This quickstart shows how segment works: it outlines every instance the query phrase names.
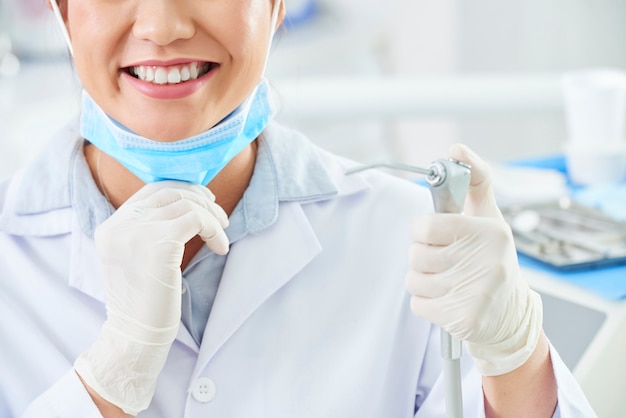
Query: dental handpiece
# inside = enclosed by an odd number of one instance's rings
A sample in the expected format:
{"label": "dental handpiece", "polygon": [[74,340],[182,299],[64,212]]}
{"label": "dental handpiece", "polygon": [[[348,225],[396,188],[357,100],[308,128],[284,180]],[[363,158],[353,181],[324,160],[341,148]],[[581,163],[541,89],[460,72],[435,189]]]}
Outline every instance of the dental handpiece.
{"label": "dental handpiece", "polygon": [[[428,169],[396,163],[379,163],[358,167],[348,170],[345,174],[351,174],[373,168],[383,167],[424,174],[428,183],[436,213],[462,213],[467,192],[469,188],[471,175],[471,167],[464,163],[451,159],[441,159],[434,161]],[[446,411],[447,418],[462,418],[463,414],[462,405],[462,395],[460,361],[462,350],[461,341],[451,335],[447,331],[441,330],[441,352],[444,368],[444,376]]]}
{"label": "dental handpiece", "polygon": [[[435,173],[426,177],[431,193],[436,213],[462,213],[471,177],[471,169],[469,165],[452,159],[435,161],[431,167]],[[462,418],[463,414],[462,405],[462,393],[460,363],[462,351],[461,341],[444,330],[441,330],[441,353],[444,365],[444,378],[446,402],[446,413],[449,418]]]}

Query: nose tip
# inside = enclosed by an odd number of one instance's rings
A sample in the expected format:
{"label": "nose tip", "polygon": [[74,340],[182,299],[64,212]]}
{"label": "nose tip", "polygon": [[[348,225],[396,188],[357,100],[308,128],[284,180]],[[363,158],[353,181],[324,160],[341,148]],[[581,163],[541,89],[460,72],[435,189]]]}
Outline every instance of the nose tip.
{"label": "nose tip", "polygon": [[184,39],[189,39],[195,35],[195,27],[192,18],[184,13],[176,3],[178,1],[161,1],[157,0],[148,6],[139,9],[133,26],[133,36],[138,39],[150,41],[160,46],[168,45],[177,40]]}

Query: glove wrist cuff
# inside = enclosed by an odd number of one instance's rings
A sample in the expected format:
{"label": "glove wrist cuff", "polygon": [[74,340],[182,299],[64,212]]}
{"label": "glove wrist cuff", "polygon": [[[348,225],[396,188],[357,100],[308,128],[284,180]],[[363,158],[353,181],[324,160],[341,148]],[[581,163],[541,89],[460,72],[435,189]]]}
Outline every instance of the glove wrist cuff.
{"label": "glove wrist cuff", "polygon": [[180,324],[180,315],[174,324],[168,327],[159,327],[161,328],[152,327],[136,320],[133,317],[109,310],[107,314],[108,317],[102,328],[107,328],[110,333],[118,333],[121,337],[139,344],[150,345],[162,345],[171,344],[176,337]]}
{"label": "glove wrist cuff", "polygon": [[523,365],[533,353],[535,349],[542,331],[543,315],[542,301],[537,293],[529,289],[527,296],[526,310],[515,333],[508,338],[498,343],[486,345],[468,343],[467,347],[480,373],[484,376],[494,376],[506,374]]}
{"label": "glove wrist cuff", "polygon": [[84,382],[104,399],[120,408],[127,414],[134,416],[149,406],[156,388],[156,382],[168,356],[171,344],[145,344],[125,338],[122,334],[109,329],[105,326],[102,330],[98,339],[90,349],[80,355],[75,362],[74,369],[80,375]]}

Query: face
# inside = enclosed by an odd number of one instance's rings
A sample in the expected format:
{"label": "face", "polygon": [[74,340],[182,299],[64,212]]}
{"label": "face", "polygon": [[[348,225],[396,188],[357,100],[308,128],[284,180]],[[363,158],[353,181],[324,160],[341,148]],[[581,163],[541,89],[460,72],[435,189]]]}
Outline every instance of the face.
{"label": "face", "polygon": [[[72,43],[76,69],[85,89],[107,114],[138,134],[158,141],[175,141],[195,135],[215,125],[244,101],[261,79],[271,35],[276,28],[270,28],[272,0],[62,0],[60,6]],[[278,23],[282,21],[285,10],[281,0],[275,0],[281,2]]]}

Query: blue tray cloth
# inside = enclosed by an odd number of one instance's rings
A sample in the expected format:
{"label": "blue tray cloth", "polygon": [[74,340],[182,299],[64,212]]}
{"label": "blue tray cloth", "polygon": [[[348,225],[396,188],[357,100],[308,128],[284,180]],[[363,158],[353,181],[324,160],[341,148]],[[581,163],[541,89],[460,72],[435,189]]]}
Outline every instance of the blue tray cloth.
{"label": "blue tray cloth", "polygon": [[[542,271],[556,278],[579,286],[606,298],[614,300],[620,300],[626,298],[626,265],[608,266],[584,270],[570,271],[563,272],[549,267],[529,257],[518,253],[520,265],[526,267]],[[566,163],[565,158],[561,155],[556,155],[543,158],[510,162],[514,166],[523,166],[539,168],[553,169],[567,175]],[[573,192],[581,189],[571,183],[568,177],[568,185]]]}
{"label": "blue tray cloth", "polygon": [[608,299],[619,300],[626,298],[626,265],[610,266],[592,269],[562,272],[548,267],[541,263],[529,257],[522,254],[518,254],[520,266],[530,268],[544,272],[555,278],[574,284]]}

